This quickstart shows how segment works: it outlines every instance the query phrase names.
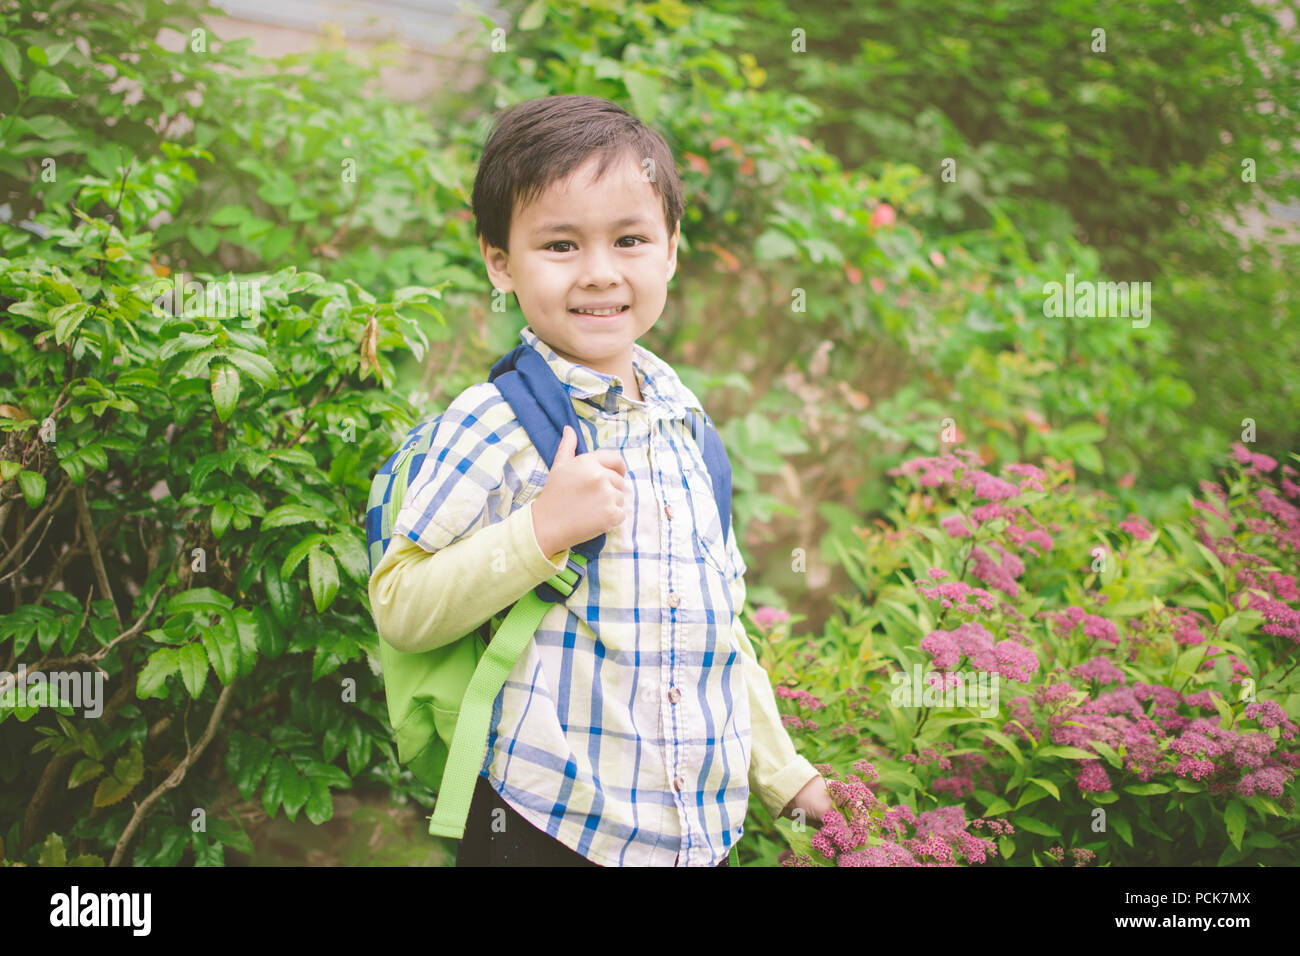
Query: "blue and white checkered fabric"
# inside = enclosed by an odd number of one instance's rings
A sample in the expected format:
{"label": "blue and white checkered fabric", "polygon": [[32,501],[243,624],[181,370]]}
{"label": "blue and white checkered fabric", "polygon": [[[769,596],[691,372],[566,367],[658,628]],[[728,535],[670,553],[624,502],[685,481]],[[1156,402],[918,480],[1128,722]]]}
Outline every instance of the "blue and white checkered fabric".
{"label": "blue and white checkered fabric", "polygon": [[[616,378],[562,359],[525,326],[520,338],[545,358],[572,396],[588,448],[618,449],[625,460],[633,505],[624,524],[607,532],[600,556],[565,603],[552,606],[496,699],[483,771],[504,799],[535,826],[599,865],[612,866],[717,865],[739,837],[748,804],[751,725],[738,614],[744,600],[744,565],[733,532],[724,539],[710,477],[687,420],[688,410],[703,414],[699,401],[668,365],[638,344],[633,349],[642,402],[628,400]],[[543,489],[549,471],[494,384],[481,382],[460,393],[442,416],[418,473],[413,474],[393,530],[433,553],[528,504]]]}

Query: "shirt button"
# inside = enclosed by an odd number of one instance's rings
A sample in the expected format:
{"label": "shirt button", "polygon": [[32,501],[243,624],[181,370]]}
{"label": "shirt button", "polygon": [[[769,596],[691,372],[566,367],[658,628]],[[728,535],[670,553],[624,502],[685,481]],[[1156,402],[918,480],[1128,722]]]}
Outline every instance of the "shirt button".
{"label": "shirt button", "polygon": [[679,775],[673,779],[672,784],[675,790],[680,793],[685,785],[685,778]]}
{"label": "shirt button", "polygon": [[674,592],[669,594],[667,600],[668,605],[672,608],[678,608],[681,600],[679,595]]}
{"label": "shirt button", "polygon": [[675,704],[680,700],[681,694],[680,689],[674,686],[669,691],[667,696],[670,702]]}
{"label": "shirt button", "polygon": [[672,516],[671,506],[666,505],[664,509],[665,516],[671,520]]}

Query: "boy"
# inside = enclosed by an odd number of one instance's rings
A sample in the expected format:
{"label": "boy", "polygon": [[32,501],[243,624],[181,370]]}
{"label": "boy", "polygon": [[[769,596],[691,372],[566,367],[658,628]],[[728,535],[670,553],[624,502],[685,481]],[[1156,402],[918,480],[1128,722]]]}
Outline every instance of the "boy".
{"label": "boy", "polygon": [[495,289],[515,293],[528,323],[520,337],[544,357],[572,397],[590,453],[575,456],[576,436],[568,427],[549,470],[493,383],[475,384],[451,402],[395,522],[392,541],[369,584],[379,635],[403,652],[429,651],[466,634],[564,567],[571,547],[604,532],[604,547],[571,597],[551,607],[495,702],[489,742],[456,865],[721,865],[741,833],[751,785],[772,814],[803,810],[811,826],[833,807],[820,774],[794,748],[780,721],[772,689],[740,622],[746,568],[732,533],[725,544],[710,478],[690,431],[685,409],[703,410],[669,365],[635,342],[661,315],[674,268],[683,202],[671,152],[662,138],[612,102],[584,96],[558,96],[520,104],[504,113],[484,149],[471,198],[481,253]]}

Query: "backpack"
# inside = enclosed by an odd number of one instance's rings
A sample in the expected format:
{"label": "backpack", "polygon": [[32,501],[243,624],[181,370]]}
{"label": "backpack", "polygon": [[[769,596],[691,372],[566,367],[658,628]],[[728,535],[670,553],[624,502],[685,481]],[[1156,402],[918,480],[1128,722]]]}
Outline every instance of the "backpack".
{"label": "backpack", "polygon": [[[432,651],[405,654],[380,639],[380,654],[389,718],[395,732],[399,761],[438,796],[428,833],[462,840],[476,780],[485,759],[491,715],[498,693],[550,606],[570,596],[604,544],[604,533],[571,548],[566,567],[467,635]],[[545,463],[553,463],[565,424],[573,428],[577,440],[575,455],[588,451],[572,399],[545,359],[532,346],[522,343],[493,364],[488,380],[496,385]],[[369,564],[372,574],[387,547],[411,477],[419,472],[442,415],[416,424],[374,477],[367,504],[366,525]],[[708,418],[688,409],[688,420],[712,481],[725,541],[730,529],[731,469],[721,438]],[[730,865],[739,865],[733,843]]]}

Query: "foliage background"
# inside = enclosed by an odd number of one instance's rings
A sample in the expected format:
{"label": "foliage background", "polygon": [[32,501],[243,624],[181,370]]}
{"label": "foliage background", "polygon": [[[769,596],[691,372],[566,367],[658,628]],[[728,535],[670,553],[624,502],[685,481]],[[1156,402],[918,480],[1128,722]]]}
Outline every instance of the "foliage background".
{"label": "foliage background", "polygon": [[[340,790],[377,787],[406,807],[431,804],[395,763],[367,603],[361,515],[372,474],[411,423],[440,409],[517,340],[520,313],[494,314],[467,207],[474,166],[490,114],[511,102],[562,92],[609,96],[661,130],[678,156],[687,197],[680,266],[664,316],[644,343],[674,364],[721,424],[734,469],[736,524],[749,560],[751,608],[786,608],[826,664],[859,660],[888,622],[861,618],[885,584],[859,572],[867,527],[935,529],[942,516],[891,472],[913,457],[973,448],[988,462],[1065,464],[1080,486],[1112,497],[1103,528],[1139,512],[1174,539],[1194,537],[1192,496],[1239,439],[1282,463],[1299,444],[1297,246],[1268,235],[1241,240],[1227,224],[1296,195],[1297,36],[1260,6],[1243,12],[1218,3],[1000,5],[953,1],[799,8],[779,2],[510,4],[505,50],[493,50],[490,19],[463,49],[486,79],[469,94],[398,103],[377,87],[386,47],[365,59],[336,42],[271,61],[206,29],[197,4],[15,2],[0,12],[0,304],[0,541],[0,665],[94,664],[106,670],[113,703],[95,722],[45,710],[1,715],[4,859],[207,864],[252,856],[247,818],[330,819]],[[1153,282],[1152,324],[1043,316],[1043,285],[1066,275]],[[178,274],[262,282],[264,321],[170,318],[151,306],[153,281]],[[1089,589],[1087,549],[1057,562],[1047,594],[1059,610]],[[754,803],[745,861],[773,863],[785,839]],[[1224,609],[1249,586],[1227,571],[1201,599]],[[1270,533],[1276,571],[1295,573],[1281,508]],[[1284,803],[1251,808],[1280,841],[1296,823]],[[813,732],[800,747],[844,771],[849,754]],[[895,800],[924,810],[941,798],[894,775]],[[800,668],[778,674],[829,699],[866,685],[816,688]],[[1023,841],[1001,860],[1032,865],[1051,847]],[[1213,570],[1196,548],[1176,552],[1181,574]],[[1170,571],[1125,586],[1167,599]],[[1205,796],[1203,818],[1224,821],[1230,802]],[[971,556],[927,555],[956,575]],[[1022,787],[1009,763],[989,787]],[[1218,691],[1235,700],[1224,651]],[[1108,31],[1105,54],[1090,49],[1099,22]],[[1294,685],[1273,689],[1294,717]],[[916,647],[925,630],[892,636]]]}

